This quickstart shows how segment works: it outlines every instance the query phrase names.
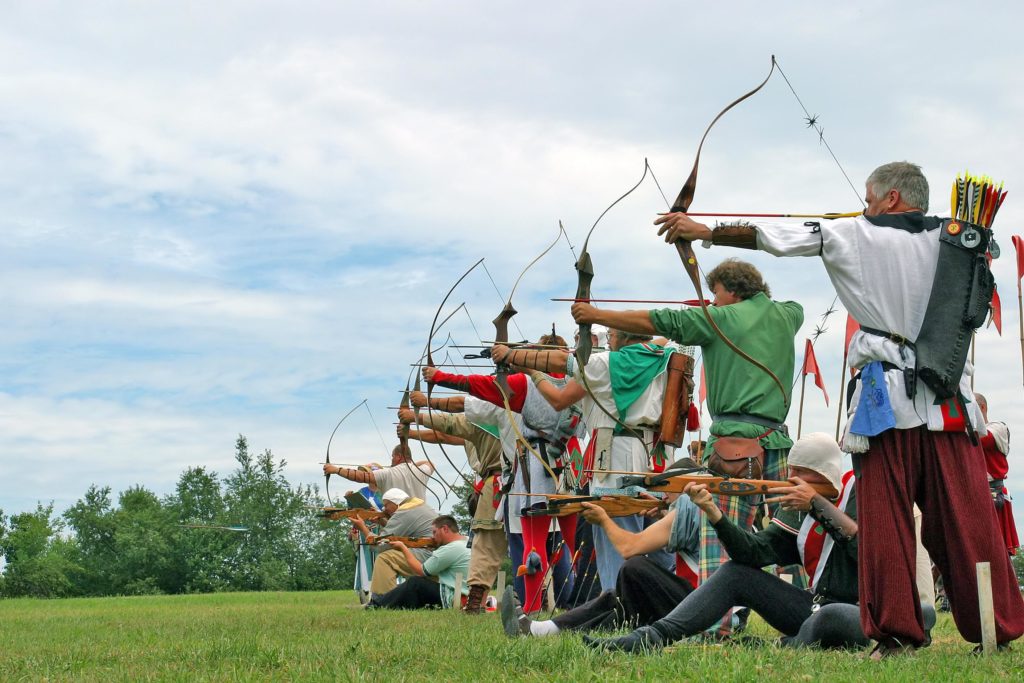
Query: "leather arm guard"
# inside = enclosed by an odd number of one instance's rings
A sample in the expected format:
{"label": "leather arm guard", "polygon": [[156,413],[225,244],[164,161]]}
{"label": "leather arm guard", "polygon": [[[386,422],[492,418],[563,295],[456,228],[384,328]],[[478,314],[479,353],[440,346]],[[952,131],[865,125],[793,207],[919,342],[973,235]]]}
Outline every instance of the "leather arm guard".
{"label": "leather arm guard", "polygon": [[566,370],[566,362],[567,354],[556,351],[543,351],[527,348],[511,349],[504,362],[509,365],[538,370],[545,373],[557,372],[563,374]]}
{"label": "leather arm guard", "polygon": [[757,249],[757,232],[755,226],[745,223],[716,225],[712,230],[711,243],[716,246],[727,246],[753,250]]}
{"label": "leather arm guard", "polygon": [[810,514],[817,522],[821,524],[824,530],[838,542],[849,542],[857,535],[858,527],[856,521],[837,508],[829,501],[819,494],[812,499],[810,506]]}

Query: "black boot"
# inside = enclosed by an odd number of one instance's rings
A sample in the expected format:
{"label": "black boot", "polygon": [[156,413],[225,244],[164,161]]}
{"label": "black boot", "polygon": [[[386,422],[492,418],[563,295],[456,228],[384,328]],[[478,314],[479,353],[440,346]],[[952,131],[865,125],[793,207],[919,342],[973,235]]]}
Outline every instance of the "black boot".
{"label": "black boot", "polygon": [[611,652],[648,653],[657,651],[664,647],[664,640],[660,633],[652,627],[647,626],[640,628],[625,636],[614,638],[596,638],[583,634],[583,642],[592,648]]}

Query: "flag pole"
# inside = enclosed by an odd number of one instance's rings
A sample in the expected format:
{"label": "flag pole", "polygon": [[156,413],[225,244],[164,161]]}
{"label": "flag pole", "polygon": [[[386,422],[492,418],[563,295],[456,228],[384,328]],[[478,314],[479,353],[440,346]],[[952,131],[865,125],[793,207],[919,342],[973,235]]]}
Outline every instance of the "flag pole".
{"label": "flag pole", "polygon": [[836,441],[839,442],[841,421],[843,411],[844,399],[846,395],[845,386],[846,376],[845,376],[848,360],[848,346],[844,351],[839,385],[840,395],[838,402],[835,435]]}
{"label": "flag pole", "polygon": [[[804,399],[807,373],[806,372],[806,365],[805,367],[802,376],[800,400],[798,416],[798,429],[797,438],[800,438],[802,430],[802,423],[804,403]],[[806,357],[805,362],[806,364]]]}

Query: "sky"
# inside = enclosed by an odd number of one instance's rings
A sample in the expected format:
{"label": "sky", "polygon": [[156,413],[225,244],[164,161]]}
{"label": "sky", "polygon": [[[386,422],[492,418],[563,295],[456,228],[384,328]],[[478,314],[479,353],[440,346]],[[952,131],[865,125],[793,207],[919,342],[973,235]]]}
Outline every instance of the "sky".
{"label": "sky", "polygon": [[[724,105],[765,78],[773,54],[854,183],[852,187],[806,123],[801,105],[777,73],[759,94],[727,113],[705,143],[693,211],[858,211],[863,179],[880,163],[906,159],[922,165],[933,188],[931,212],[946,213],[949,183],[965,168],[1006,181],[1010,194],[994,225],[1004,256],[993,266],[1004,304],[1004,336],[988,328],[978,334],[976,388],[989,396],[992,418],[1024,430],[1023,388],[1011,234],[1022,231],[1023,58],[1018,32],[1024,11],[1010,3],[977,3],[968,32],[961,3],[565,2],[221,2],[79,3],[4,2],[0,38],[0,247],[0,507],[7,515],[52,501],[59,512],[75,502],[92,483],[121,491],[136,484],[165,495],[188,466],[230,473],[237,436],[285,461],[290,482],[318,484],[328,436],[341,416],[366,398],[333,438],[332,462],[384,461],[394,438],[394,410],[446,292],[472,263],[486,259],[452,294],[441,316],[466,303],[434,339],[466,345],[493,338],[492,320],[521,270],[557,236],[560,219],[569,236],[527,273],[516,292],[513,337],[535,337],[552,326],[571,337],[568,305],[549,301],[575,293],[574,256],[599,213],[640,178],[646,157],[669,199],[686,180],[702,130]],[[652,221],[665,202],[649,179],[601,221],[590,240],[595,296],[658,299],[693,298],[676,252],[658,239]],[[799,351],[835,297],[820,262],[742,253],[764,271],[776,299],[798,300],[806,310]],[[839,398],[845,311],[838,307],[815,346],[830,397]],[[834,432],[837,413],[810,387],[804,403],[803,430]],[[1024,524],[1024,464],[1011,450],[1010,492],[1023,494],[1016,515]],[[697,250],[705,271],[734,252]],[[457,476],[437,452],[430,450],[447,481]]]}

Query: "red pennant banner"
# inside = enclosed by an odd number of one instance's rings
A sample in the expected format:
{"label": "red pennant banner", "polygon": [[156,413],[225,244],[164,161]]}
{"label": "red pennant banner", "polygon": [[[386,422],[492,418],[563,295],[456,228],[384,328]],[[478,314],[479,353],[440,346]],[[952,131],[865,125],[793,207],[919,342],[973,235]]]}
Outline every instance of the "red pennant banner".
{"label": "red pennant banner", "polygon": [[1017,265],[1018,281],[1024,276],[1024,238],[1018,235],[1013,235],[1011,238],[1016,252],[1017,260]]}
{"label": "red pennant banner", "polygon": [[806,343],[804,363],[802,371],[803,375],[813,374],[815,377],[815,383],[822,391],[825,397],[826,407],[829,403],[829,397],[815,356],[812,342],[809,338]]}
{"label": "red pennant banner", "polygon": [[860,329],[859,323],[850,315],[848,313],[846,325],[846,331],[844,351],[844,356],[848,353],[850,342],[854,333]]}
{"label": "red pennant banner", "polygon": [[998,333],[1001,337],[1002,332],[1001,323],[1001,302],[997,290],[994,289],[991,304],[992,308],[991,321],[995,326]]}

